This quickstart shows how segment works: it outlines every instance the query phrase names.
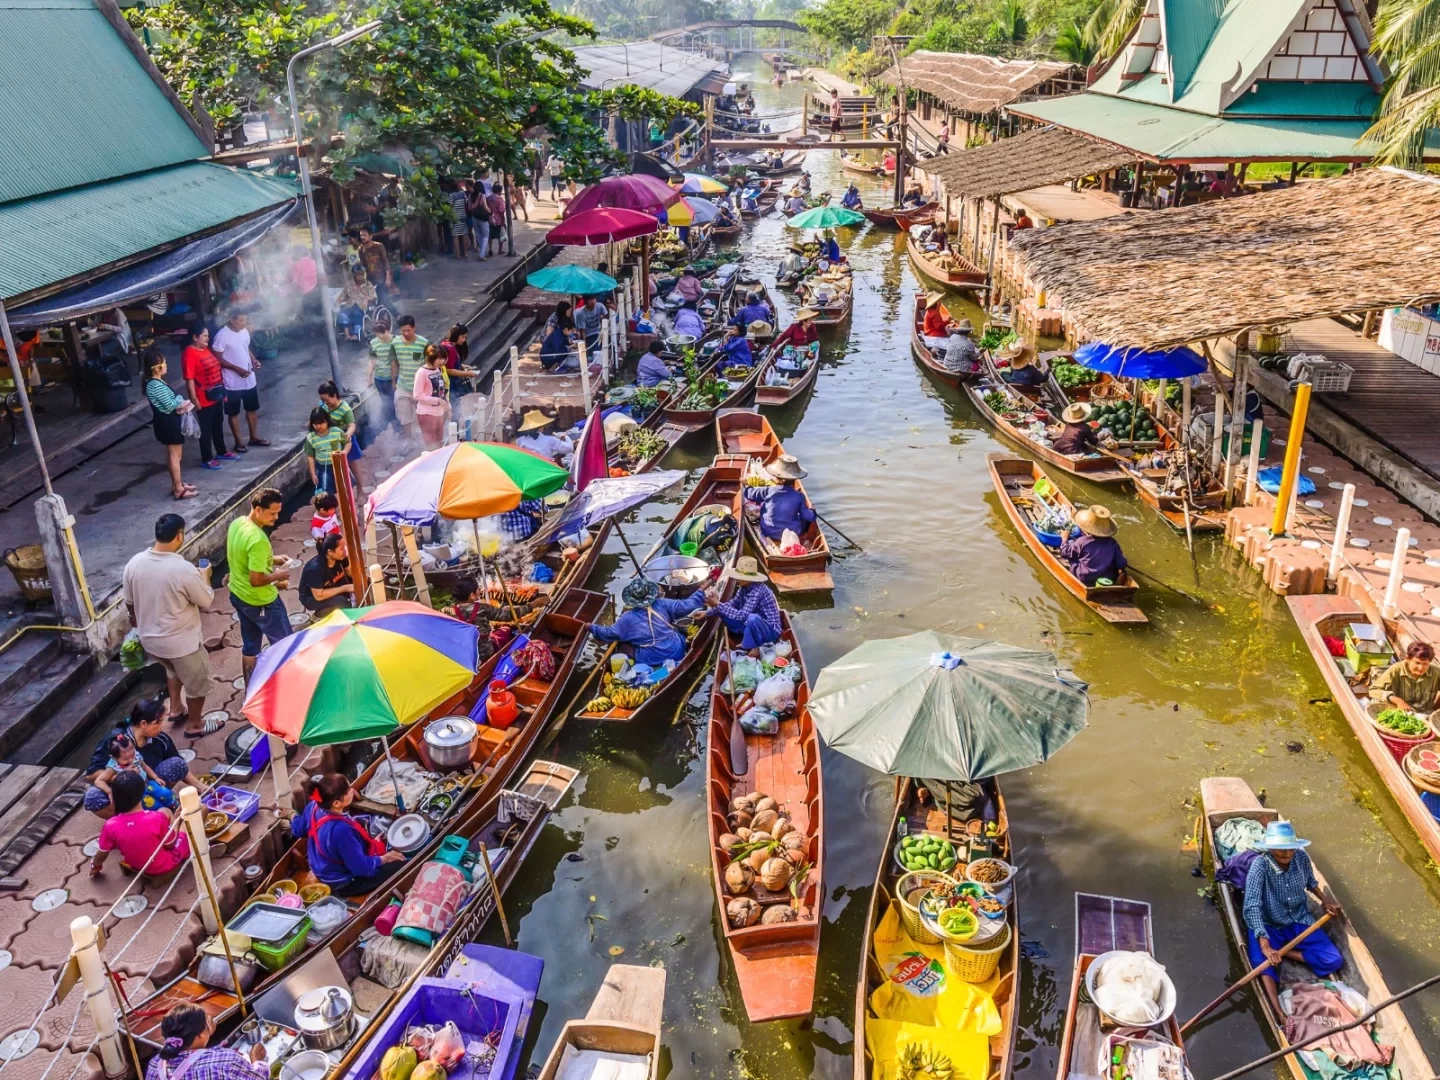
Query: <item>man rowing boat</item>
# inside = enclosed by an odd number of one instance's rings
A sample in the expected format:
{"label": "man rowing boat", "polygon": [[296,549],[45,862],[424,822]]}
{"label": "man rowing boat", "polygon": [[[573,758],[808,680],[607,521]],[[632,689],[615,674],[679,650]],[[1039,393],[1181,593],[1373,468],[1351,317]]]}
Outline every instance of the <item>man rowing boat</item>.
{"label": "man rowing boat", "polygon": [[1127,562],[1118,541],[1114,539],[1116,528],[1111,512],[1106,507],[1096,504],[1076,513],[1074,519],[1075,530],[1059,547],[1060,556],[1069,563],[1071,572],[1087,587],[1119,584]]}

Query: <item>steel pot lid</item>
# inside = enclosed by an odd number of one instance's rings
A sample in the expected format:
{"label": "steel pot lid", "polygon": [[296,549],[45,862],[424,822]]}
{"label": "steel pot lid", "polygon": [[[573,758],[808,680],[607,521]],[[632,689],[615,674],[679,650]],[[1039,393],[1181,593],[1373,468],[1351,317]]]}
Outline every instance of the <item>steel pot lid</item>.
{"label": "steel pot lid", "polygon": [[404,852],[414,851],[423,845],[430,835],[430,825],[421,815],[412,813],[398,817],[391,826],[387,835],[387,842],[391,848]]}
{"label": "steel pot lid", "polygon": [[301,995],[297,1002],[294,1014],[296,1026],[303,1031],[324,1032],[336,1026],[337,1022],[348,1018],[353,1011],[353,1001],[347,988],[333,985],[315,988]]}
{"label": "steel pot lid", "polygon": [[446,748],[468,746],[477,735],[478,727],[474,721],[464,716],[451,716],[435,721],[425,728],[424,737],[427,744],[437,747]]}

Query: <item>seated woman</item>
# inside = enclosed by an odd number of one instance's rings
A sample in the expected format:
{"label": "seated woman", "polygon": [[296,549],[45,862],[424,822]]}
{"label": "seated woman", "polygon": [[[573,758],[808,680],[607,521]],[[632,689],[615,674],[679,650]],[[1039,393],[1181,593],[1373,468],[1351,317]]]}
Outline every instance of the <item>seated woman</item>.
{"label": "seated woman", "polygon": [[172,811],[165,809],[147,809],[142,805],[146,784],[138,772],[121,772],[110,782],[115,812],[102,827],[98,841],[98,851],[91,861],[90,876],[96,878],[102,875],[104,865],[111,851],[119,849],[122,871],[128,874],[143,872],[148,877],[159,877],[170,873],[183,865],[191,853],[183,828],[171,832]]}
{"label": "seated woman", "polygon": [[579,371],[578,351],[574,345],[576,334],[569,303],[562,301],[547,321],[540,351],[540,365],[546,372],[568,372]]}
{"label": "seated woman", "polygon": [[698,314],[696,301],[686,300],[674,317],[674,334],[679,335],[687,335],[698,341],[706,334],[704,319]]}
{"label": "seated woman", "polygon": [[788,215],[794,215],[806,210],[806,203],[804,197],[797,191],[793,191],[786,200],[784,207],[784,212]]}
{"label": "seated woman", "polygon": [[1121,581],[1127,562],[1120,546],[1114,538],[1116,530],[1112,515],[1106,507],[1096,504],[1076,513],[1074,519],[1075,528],[1069,537],[1063,541],[1059,550],[1061,557],[1071,564],[1069,569],[1085,586],[1092,587],[1103,583],[1116,585]]}
{"label": "seated woman", "polygon": [[1034,351],[1030,346],[1017,342],[998,352],[995,358],[1009,362],[1009,370],[1002,373],[1002,378],[1008,383],[1019,386],[1032,387],[1044,385],[1047,376],[1036,364]]}
{"label": "seated woman", "polygon": [[825,229],[820,245],[821,257],[833,264],[838,264],[844,261],[844,257],[831,230]]}
{"label": "seated woman", "polygon": [[659,586],[648,578],[638,575],[625,586],[621,597],[625,610],[613,625],[591,624],[592,637],[603,642],[616,642],[632,646],[634,662],[658,667],[668,660],[679,660],[685,655],[688,643],[686,637],[676,629],[675,622],[704,608],[706,601],[705,594],[698,592],[686,600],[661,599]]}
{"label": "seated woman", "polygon": [[920,183],[912,180],[907,185],[907,189],[901,201],[902,207],[920,207],[926,202]]}
{"label": "seated woman", "polygon": [[726,327],[726,336],[720,349],[724,355],[721,366],[752,366],[754,362],[752,353],[745,335],[745,330],[733,324]]}
{"label": "seated woman", "polygon": [[1440,707],[1440,668],[1434,665],[1434,649],[1427,643],[1415,640],[1407,648],[1405,658],[1391,665],[1374,679],[1369,690],[1370,699],[1393,707],[1428,713]]}
{"label": "seated woman", "polygon": [[925,296],[925,308],[921,331],[925,344],[932,349],[944,351],[948,347],[950,335],[956,324],[944,304],[944,294],[936,289]]}
{"label": "seated woman", "polygon": [[331,532],[317,542],[315,556],[308,560],[301,571],[298,589],[301,605],[316,619],[322,618],[335,609],[353,607],[354,594],[344,537],[337,532]]}
{"label": "seated woman", "polygon": [[760,571],[756,558],[744,556],[737,560],[736,565],[724,571],[722,578],[743,583],[731,601],[721,603],[713,592],[705,593],[706,615],[720,618],[730,633],[741,638],[738,648],[747,651],[758,650],[760,646],[778,641],[782,630],[778,604],[768,584],[768,577]]}
{"label": "seated woman", "polygon": [[650,342],[645,353],[641,356],[637,370],[637,384],[642,387],[653,387],[674,377],[674,374],[663,358],[664,345],[656,338]]}
{"label": "seated woman", "polygon": [[377,291],[369,280],[363,267],[356,267],[336,298],[337,322],[344,332],[347,340],[360,341],[366,309],[377,302]]}
{"label": "seated woman", "polygon": [[319,881],[329,886],[333,895],[344,897],[370,893],[402,867],[405,856],[397,851],[386,851],[383,841],[373,838],[362,823],[344,811],[354,801],[355,791],[346,777],[336,772],[313,778],[309,788],[309,803],[290,823],[291,838],[307,840],[306,852],[309,869]]}
{"label": "seated woman", "polygon": [[173,806],[177,803],[173,789],[182,783],[200,786],[168,735],[162,733],[163,709],[157,700],[149,699],[137,702],[125,724],[111,732],[95,751],[87,767],[87,775],[91,783],[84,796],[84,807],[105,820],[115,812],[112,800],[113,781],[122,773],[129,771],[141,777],[144,788],[143,800],[146,810]]}
{"label": "seated woman", "polygon": [[208,1043],[215,1033],[215,1022],[198,1004],[176,1004],[161,1021],[162,1047],[148,1065],[144,1080],[180,1080],[181,1074],[188,1073],[196,1080],[268,1080],[270,1074],[264,1044],[256,1044],[246,1056],[229,1047],[209,1047]]}
{"label": "seated woman", "polygon": [[[492,621],[512,621],[511,606],[491,604],[481,593],[479,583],[472,577],[465,576],[455,580],[453,592],[454,603],[442,609],[444,613],[476,627],[480,631],[479,650],[479,661],[483,662],[511,637],[513,632],[509,626],[493,628]],[[515,616],[526,615],[532,608],[531,604],[513,603]]]}
{"label": "seated woman", "polygon": [[1065,408],[1061,414],[1062,426],[1054,431],[1052,438],[1052,448],[1059,453],[1069,455],[1083,455],[1093,452],[1098,445],[1095,432],[1088,423],[1090,412],[1088,405],[1082,402],[1075,402]]}
{"label": "seated woman", "polygon": [[778,485],[747,487],[744,491],[744,499],[759,511],[761,534],[767,538],[778,542],[786,530],[794,532],[797,537],[802,537],[809,525],[816,520],[816,514],[796,482],[808,474],[793,455],[785,454],[765,468],[770,475],[779,481]]}

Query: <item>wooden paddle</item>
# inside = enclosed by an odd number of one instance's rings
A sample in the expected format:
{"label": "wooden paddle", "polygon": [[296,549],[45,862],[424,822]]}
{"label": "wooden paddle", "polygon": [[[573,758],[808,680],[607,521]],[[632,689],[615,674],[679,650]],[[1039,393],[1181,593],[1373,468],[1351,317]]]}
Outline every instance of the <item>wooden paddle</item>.
{"label": "wooden paddle", "polygon": [[[1181,1027],[1179,1032],[1182,1036],[1200,1020],[1206,1016],[1238,990],[1252,982],[1271,968],[1274,964],[1268,959],[1247,973],[1244,977],[1225,990],[1222,994],[1207,1005]],[[1280,949],[1279,954],[1282,958],[1298,946],[1306,939],[1330,921],[1331,915],[1327,912],[1305,930]]]}

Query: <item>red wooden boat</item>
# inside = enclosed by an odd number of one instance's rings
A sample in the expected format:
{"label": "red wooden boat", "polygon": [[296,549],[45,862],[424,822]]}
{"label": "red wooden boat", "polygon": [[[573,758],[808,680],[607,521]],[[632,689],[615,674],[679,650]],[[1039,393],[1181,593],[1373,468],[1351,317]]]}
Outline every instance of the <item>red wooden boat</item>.
{"label": "red wooden boat", "polygon": [[922,332],[925,309],[925,293],[917,292],[914,304],[911,341],[913,356],[932,376],[953,386],[957,386],[977,380],[981,377],[982,371],[959,373],[947,370],[926,343]]}
{"label": "red wooden boat", "polygon": [[897,228],[908,232],[914,226],[931,224],[939,207],[939,202],[929,201],[919,206],[866,209],[861,212],[872,222],[880,227]]}

